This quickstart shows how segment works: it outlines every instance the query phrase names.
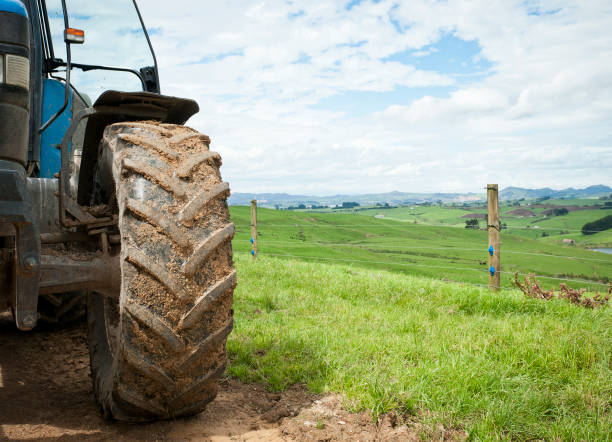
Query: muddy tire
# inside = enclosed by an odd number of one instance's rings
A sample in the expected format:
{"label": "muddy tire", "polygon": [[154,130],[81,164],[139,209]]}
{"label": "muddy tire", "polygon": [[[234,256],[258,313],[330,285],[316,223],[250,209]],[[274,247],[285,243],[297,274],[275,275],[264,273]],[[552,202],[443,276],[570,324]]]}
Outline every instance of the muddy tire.
{"label": "muddy tire", "polygon": [[218,380],[226,368],[226,339],[233,326],[232,296],[237,279],[232,260],[231,241],[235,226],[230,223],[226,199],[229,193],[229,184],[222,182],[219,171],[221,160],[217,153],[209,151],[209,138],[183,126],[144,122],[112,124],[105,129],[100,145],[94,202],[110,204],[118,213],[121,244],[109,253],[120,254],[121,276],[121,291],[119,300],[95,294],[88,298],[88,337],[95,396],[106,417],[124,421],[149,421],[198,414],[216,396]]}

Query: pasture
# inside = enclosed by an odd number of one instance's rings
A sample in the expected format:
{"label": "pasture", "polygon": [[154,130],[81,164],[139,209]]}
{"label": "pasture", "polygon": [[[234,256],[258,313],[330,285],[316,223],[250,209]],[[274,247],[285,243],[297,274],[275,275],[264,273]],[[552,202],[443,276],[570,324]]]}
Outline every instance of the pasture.
{"label": "pasture", "polygon": [[[294,211],[280,211],[259,208],[258,213],[259,255],[311,261],[349,264],[371,269],[389,270],[406,274],[425,276],[442,280],[476,284],[488,284],[487,263],[487,232],[483,230],[466,229],[456,224],[445,226],[408,222],[400,218],[392,220],[386,212],[403,211],[410,208],[385,210],[385,219],[342,213],[313,213]],[[562,282],[574,287],[585,287],[591,291],[606,290],[605,284],[612,279],[612,255],[595,252],[578,246],[564,245],[552,241],[552,236],[536,240],[521,234],[523,230],[502,230],[501,260],[502,264],[502,287],[513,287],[514,272],[519,272],[521,277],[531,273],[543,276],[539,280],[543,287],[557,287]],[[250,208],[234,206],[230,208],[233,221],[236,225],[236,234],[233,244],[235,250],[248,252],[250,248]],[[436,208],[431,213],[441,213],[450,209]],[[608,231],[591,236],[608,235]]]}
{"label": "pasture", "polygon": [[246,252],[238,252],[235,257],[239,283],[235,295],[235,328],[228,341],[229,373],[245,382],[259,382],[273,391],[280,391],[295,383],[304,383],[314,392],[336,392],[345,395],[345,406],[351,411],[368,410],[375,420],[385,413],[397,414],[399,423],[421,424],[421,438],[429,441],[440,424],[449,431],[465,431],[471,440],[610,440],[612,424],[611,402],[612,388],[612,310],[608,308],[592,310],[573,305],[563,300],[543,301],[526,297],[518,290],[506,290],[493,294],[486,289],[350,263],[324,264],[262,254],[255,263]]}

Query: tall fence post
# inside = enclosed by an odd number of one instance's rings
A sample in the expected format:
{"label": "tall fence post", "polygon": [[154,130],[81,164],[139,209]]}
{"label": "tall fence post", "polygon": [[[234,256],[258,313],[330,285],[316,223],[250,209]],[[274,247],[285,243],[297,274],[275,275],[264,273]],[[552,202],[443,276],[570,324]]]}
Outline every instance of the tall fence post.
{"label": "tall fence post", "polygon": [[251,253],[254,261],[256,260],[258,252],[257,226],[257,202],[254,198],[251,202],[251,238],[252,248]]}
{"label": "tall fence post", "polygon": [[489,247],[488,249],[489,277],[489,289],[497,292],[500,288],[501,277],[500,270],[500,224],[499,215],[498,192],[498,184],[487,184],[487,197],[488,219],[487,223]]}

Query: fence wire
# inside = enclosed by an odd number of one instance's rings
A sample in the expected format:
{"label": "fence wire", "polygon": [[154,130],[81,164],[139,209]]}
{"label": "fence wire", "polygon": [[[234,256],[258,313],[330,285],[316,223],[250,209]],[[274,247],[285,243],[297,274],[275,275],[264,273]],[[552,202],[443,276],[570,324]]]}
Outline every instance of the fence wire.
{"label": "fence wire", "polygon": [[[483,273],[488,273],[487,269],[452,266],[442,266],[419,263],[402,263],[385,261],[365,260],[329,257],[318,257],[303,255],[288,254],[265,252],[264,253],[258,252],[268,256],[290,257],[293,258],[329,261],[378,264],[393,266],[412,267],[422,267],[436,269],[471,271]],[[594,285],[607,287],[608,284],[582,279],[572,278],[564,278],[544,275],[540,275],[532,273],[516,272],[500,271],[501,274],[528,276],[535,276],[536,278],[572,282],[578,282],[587,285]]]}
{"label": "fence wire", "polygon": [[[298,246],[308,246],[312,245],[330,247],[343,246],[365,248],[372,246],[382,246],[390,248],[399,248],[403,250],[420,250],[469,251],[482,252],[483,249],[455,247],[442,247],[420,246],[412,246],[407,244],[367,243],[338,243],[320,242],[298,241],[265,240],[264,244],[286,244]],[[527,252],[504,250],[502,254],[513,254],[539,256],[573,260],[582,261],[588,261],[609,263],[609,260],[594,258],[578,257],[540,253],[536,252]]]}
{"label": "fence wire", "polygon": [[[392,221],[403,224],[408,224],[415,227],[438,227],[458,229],[465,229],[464,225],[437,224],[415,223],[409,220],[404,220],[389,218],[385,218],[378,224],[325,224],[318,221],[308,224],[266,224],[266,227],[283,227],[287,228],[302,227],[319,227],[317,228],[328,227],[332,228],[339,227],[345,228],[356,227],[366,227],[370,228],[375,227],[383,227],[387,228],[394,227],[402,227],[399,225],[395,225],[383,224],[387,221]],[[603,231],[597,230],[569,229],[561,227],[546,227],[508,226],[501,230],[527,230],[535,232],[542,231],[561,231],[569,233],[576,233],[580,232],[585,233],[600,233]]]}
{"label": "fence wire", "polygon": [[[451,266],[431,264],[419,262],[393,262],[385,260],[343,258],[330,256],[313,256],[291,253],[282,253],[284,246],[294,247],[351,248],[380,253],[416,252],[423,251],[464,252],[481,252],[485,258],[486,248],[478,248],[447,246],[421,246],[400,241],[386,242],[332,242],[299,240],[265,239],[262,234],[258,239],[258,253],[264,255],[305,260],[314,260],[332,262],[355,263],[363,263],[395,267],[417,267],[441,270],[451,270],[463,272],[475,272],[483,274],[489,274],[489,269],[460,266]],[[327,229],[375,229],[381,227],[394,231],[401,230],[405,227],[440,227],[450,229],[464,229],[464,225],[434,224],[417,223],[413,220],[403,220],[392,218],[383,218],[369,224],[354,223],[350,224],[340,224],[328,223],[324,220],[319,219],[306,223],[302,220],[296,220],[283,224],[274,224],[260,223],[260,227],[277,229],[282,228],[284,232],[293,231],[297,228],[317,231]],[[612,264],[610,260],[593,257],[559,255],[535,251],[508,250],[502,249],[501,254],[515,256],[528,256],[548,258],[578,262],[587,262]],[[609,284],[591,280],[569,277],[541,275],[533,273],[515,272],[500,270],[498,274],[507,275],[534,276],[538,279],[579,283],[584,285],[605,287]],[[527,230],[535,232],[545,232],[558,231],[562,234],[571,232],[596,233],[600,231],[588,231],[558,227],[534,226],[508,226],[502,229],[509,233],[513,230]],[[469,282],[455,281],[463,284],[476,286],[489,287],[488,285]],[[519,267],[516,263],[510,262],[503,265]],[[266,249],[268,245],[272,246],[269,253]],[[500,288],[513,288],[513,286],[503,286]]]}

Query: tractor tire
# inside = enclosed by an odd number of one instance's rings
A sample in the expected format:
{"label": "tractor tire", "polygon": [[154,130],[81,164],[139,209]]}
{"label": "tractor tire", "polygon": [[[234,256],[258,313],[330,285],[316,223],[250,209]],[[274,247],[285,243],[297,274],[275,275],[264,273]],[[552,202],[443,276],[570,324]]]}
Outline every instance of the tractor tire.
{"label": "tractor tire", "polygon": [[221,180],[219,169],[221,162],[219,154],[209,151],[210,138],[184,126],[147,122],[127,122],[108,125],[100,143],[94,203],[106,203],[118,213],[121,246],[110,250],[110,254],[120,254],[121,288],[119,299],[92,293],[88,299],[88,338],[94,393],[105,417],[130,422],[169,419],[197,414],[216,396],[218,381],[227,365],[226,340],[233,327],[233,291],[236,285],[236,273],[233,266],[231,242],[234,232],[226,200],[230,187]]}

